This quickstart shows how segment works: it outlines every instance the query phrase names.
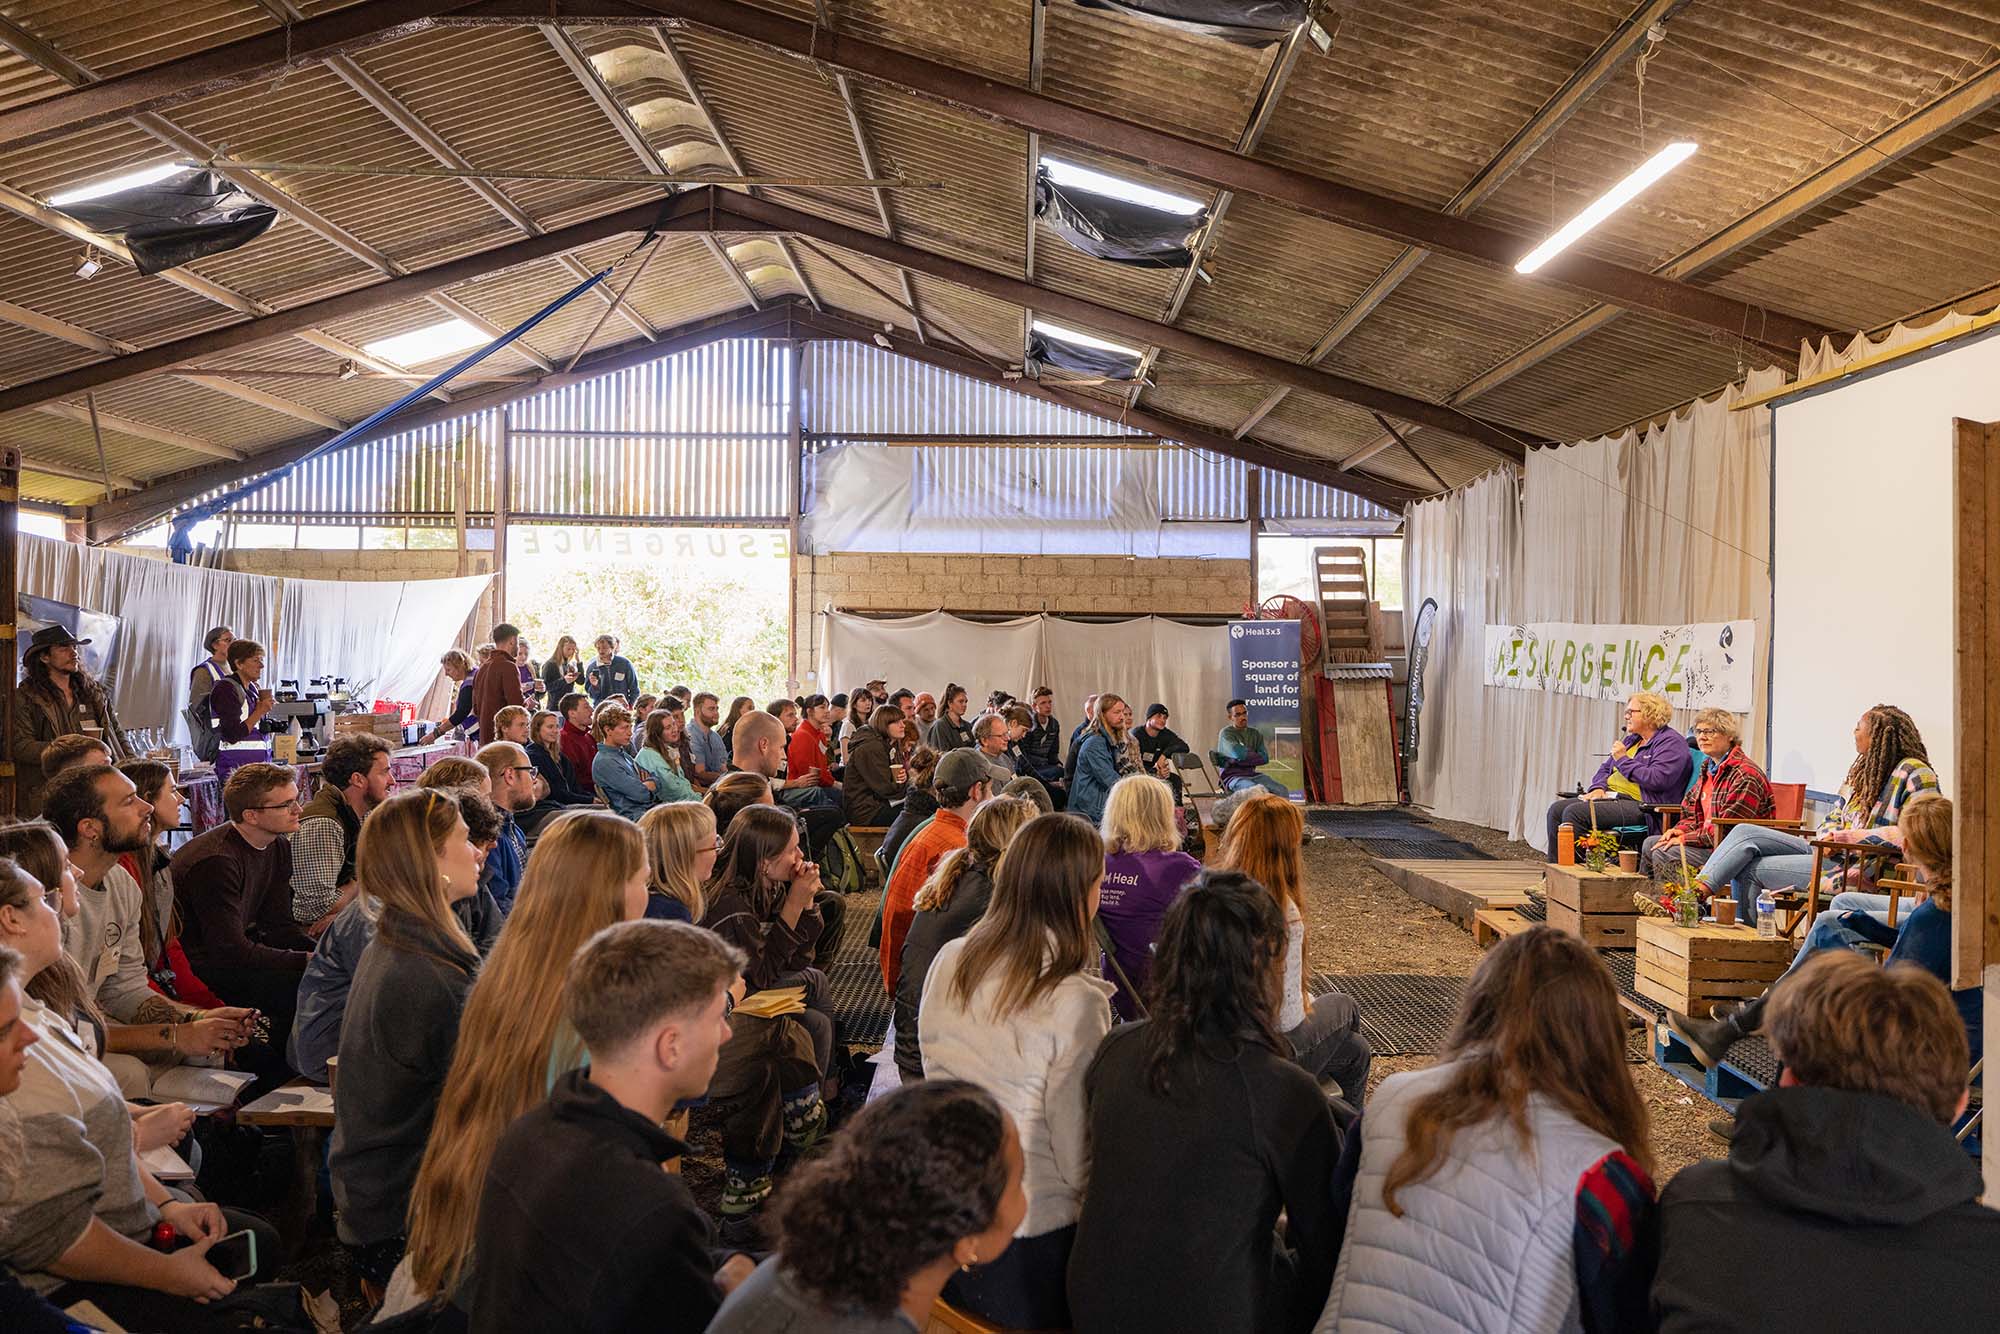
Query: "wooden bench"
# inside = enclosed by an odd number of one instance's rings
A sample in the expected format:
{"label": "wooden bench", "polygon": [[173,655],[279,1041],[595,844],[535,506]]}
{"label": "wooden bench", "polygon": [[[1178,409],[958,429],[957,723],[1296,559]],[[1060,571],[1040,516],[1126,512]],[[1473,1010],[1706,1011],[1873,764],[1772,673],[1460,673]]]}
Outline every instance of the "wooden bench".
{"label": "wooden bench", "polygon": [[865,883],[880,884],[882,877],[882,868],[878,862],[877,855],[888,830],[888,826],[862,826],[848,825],[846,830],[861,855]]}
{"label": "wooden bench", "polygon": [[[1031,1334],[1026,1331],[1016,1331],[1009,1327],[997,1325],[953,1307],[943,1298],[939,1298],[934,1305],[922,1334]],[[1058,1334],[1054,1331],[1045,1331],[1041,1334]]]}
{"label": "wooden bench", "polygon": [[1521,932],[1536,924],[1511,908],[1495,907],[1478,910],[1474,915],[1472,928],[1475,942],[1482,949],[1487,948],[1501,939]]}

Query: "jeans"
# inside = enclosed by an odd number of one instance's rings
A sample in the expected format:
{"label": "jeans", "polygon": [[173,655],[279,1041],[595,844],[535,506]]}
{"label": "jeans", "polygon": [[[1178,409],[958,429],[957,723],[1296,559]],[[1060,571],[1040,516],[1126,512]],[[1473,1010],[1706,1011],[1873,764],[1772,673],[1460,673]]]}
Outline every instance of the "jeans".
{"label": "jeans", "polygon": [[[1767,999],[1800,967],[1817,954],[1834,949],[1855,949],[1869,940],[1840,921],[1843,912],[1863,912],[1887,922],[1888,896],[1848,890],[1834,896],[1829,908],[1818,914],[1808,932],[1802,947],[1784,973],[1761,995],[1743,1007],[1736,1016],[1738,1027],[1746,1033],[1759,1031]],[[1898,907],[1898,921],[1918,905],[1915,898],[1903,898]]]}
{"label": "jeans", "polygon": [[1626,798],[1601,799],[1593,803],[1579,799],[1559,798],[1547,809],[1547,859],[1552,863],[1556,862],[1558,827],[1564,822],[1570,823],[1579,839],[1592,829],[1592,807],[1595,806],[1595,824],[1598,829],[1613,829],[1648,825],[1648,817],[1639,802]]}
{"label": "jeans", "polygon": [[1748,925],[1756,924],[1756,901],[1759,888],[1803,888],[1810,882],[1813,857],[1808,842],[1797,834],[1755,825],[1743,824],[1732,827],[1704,865],[1702,879],[1710,887],[1731,884],[1738,906],[1738,920]]}
{"label": "jeans", "polygon": [[1331,1078],[1339,1087],[1343,1098],[1356,1110],[1362,1109],[1373,1052],[1366,1038],[1361,1034],[1359,1009],[1354,999],[1338,991],[1330,991],[1314,999],[1304,1021],[1285,1035],[1293,1047],[1295,1061],[1316,1079]]}
{"label": "jeans", "polygon": [[1260,787],[1281,797],[1289,797],[1290,791],[1279,781],[1261,772],[1222,780],[1225,791],[1233,792],[1244,791]]}
{"label": "jeans", "polygon": [[1658,884],[1678,875],[1684,853],[1686,866],[1699,871],[1713,856],[1714,848],[1676,845],[1663,848],[1659,847],[1661,836],[1655,835],[1646,837],[1641,846],[1640,868]]}

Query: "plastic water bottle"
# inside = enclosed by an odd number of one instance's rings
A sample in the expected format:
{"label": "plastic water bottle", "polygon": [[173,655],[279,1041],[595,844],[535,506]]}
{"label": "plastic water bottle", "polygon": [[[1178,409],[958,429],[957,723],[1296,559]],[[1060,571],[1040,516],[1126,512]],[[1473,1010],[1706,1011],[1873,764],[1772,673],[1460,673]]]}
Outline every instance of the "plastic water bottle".
{"label": "plastic water bottle", "polygon": [[1761,888],[1756,901],[1757,929],[1759,937],[1765,939],[1775,939],[1777,935],[1776,903],[1772,891],[1768,888]]}

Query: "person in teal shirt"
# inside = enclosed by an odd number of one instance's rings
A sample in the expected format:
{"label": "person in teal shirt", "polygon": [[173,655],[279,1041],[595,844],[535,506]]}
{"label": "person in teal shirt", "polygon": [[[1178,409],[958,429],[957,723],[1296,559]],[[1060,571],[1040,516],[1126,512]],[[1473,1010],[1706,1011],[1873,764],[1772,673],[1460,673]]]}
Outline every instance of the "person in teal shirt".
{"label": "person in teal shirt", "polygon": [[1261,730],[1247,724],[1247,702],[1240,698],[1229,701],[1227,711],[1230,722],[1220,730],[1216,749],[1225,761],[1219,779],[1225,791],[1235,792],[1254,787],[1261,787],[1279,796],[1289,798],[1290,790],[1276,779],[1258,771],[1271,760]]}
{"label": "person in teal shirt", "polygon": [[682,768],[679,749],[684,725],[683,714],[664,708],[656,708],[644,721],[644,742],[636,756],[637,766],[657,780],[656,803],[700,800]]}

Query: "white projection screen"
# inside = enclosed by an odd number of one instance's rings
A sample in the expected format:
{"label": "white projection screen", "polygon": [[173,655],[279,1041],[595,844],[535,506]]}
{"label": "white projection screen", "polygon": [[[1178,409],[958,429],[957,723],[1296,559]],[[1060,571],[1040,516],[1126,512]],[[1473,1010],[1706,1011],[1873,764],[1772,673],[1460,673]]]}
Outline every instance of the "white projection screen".
{"label": "white projection screen", "polygon": [[1774,410],[1772,681],[1770,695],[1770,774],[1776,782],[1804,782],[1813,793],[1830,794],[1839,786],[1853,758],[1852,726],[1865,709],[1879,702],[1900,705],[1915,719],[1948,796],[1955,788],[1952,462],[1955,418],[2000,421],[2000,337],[1979,336],[1780,404]]}

